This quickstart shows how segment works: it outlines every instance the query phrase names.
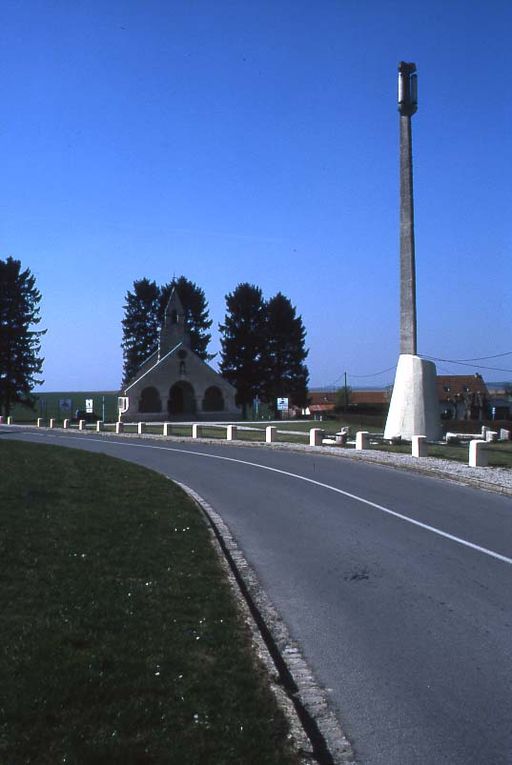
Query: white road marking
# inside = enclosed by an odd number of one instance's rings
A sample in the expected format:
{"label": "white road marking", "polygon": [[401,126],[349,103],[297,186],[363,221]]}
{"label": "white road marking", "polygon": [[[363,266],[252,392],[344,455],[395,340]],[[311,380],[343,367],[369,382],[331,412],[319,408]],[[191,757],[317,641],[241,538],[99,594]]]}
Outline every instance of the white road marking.
{"label": "white road marking", "polygon": [[[166,446],[135,443],[130,443],[126,441],[116,441],[109,439],[108,443],[130,447],[168,451],[241,464],[279,474],[321,487],[349,498],[437,535],[505,563],[512,565],[512,558],[500,554],[429,525],[416,520],[359,496],[322,482],[284,470],[240,459]],[[105,439],[88,437],[86,440],[106,444]],[[67,439],[82,440],[84,437],[68,436]],[[33,435],[48,436],[48,434],[38,433]],[[53,438],[58,438],[58,434],[52,434]]]}

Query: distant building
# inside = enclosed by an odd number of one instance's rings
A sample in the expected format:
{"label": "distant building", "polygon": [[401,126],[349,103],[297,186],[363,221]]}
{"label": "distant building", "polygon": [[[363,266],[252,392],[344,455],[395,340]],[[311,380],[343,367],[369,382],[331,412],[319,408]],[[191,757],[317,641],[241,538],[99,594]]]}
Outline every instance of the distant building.
{"label": "distant building", "polygon": [[235,403],[236,389],[202,360],[190,347],[190,339],[186,328],[183,308],[177,292],[173,288],[166,310],[160,333],[158,350],[143,363],[132,380],[128,383],[119,399],[119,417],[126,422],[179,420],[196,419],[200,420],[233,419],[240,417],[239,407]]}
{"label": "distant building", "polygon": [[472,375],[437,375],[437,389],[441,415],[442,419],[469,420],[480,420],[489,418],[489,394],[486,384],[479,373]]}

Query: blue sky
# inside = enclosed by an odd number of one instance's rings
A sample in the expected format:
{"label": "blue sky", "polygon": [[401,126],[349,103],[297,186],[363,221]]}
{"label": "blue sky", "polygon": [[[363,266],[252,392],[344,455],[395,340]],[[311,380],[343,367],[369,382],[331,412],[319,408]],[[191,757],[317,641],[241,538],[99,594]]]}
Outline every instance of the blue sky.
{"label": "blue sky", "polygon": [[[352,386],[387,384],[399,354],[397,65],[400,60],[417,62],[420,106],[413,120],[419,343],[419,353],[446,359],[465,359],[512,352],[511,323],[512,5],[508,0],[396,2],[389,0],[130,0],[120,1],[4,0],[0,17],[1,118],[0,257],[13,256],[32,269],[43,296],[45,390],[116,389],[121,381],[121,322],[126,291],[144,275],[160,284],[181,273],[204,288],[215,327],[225,318],[225,295],[244,280],[259,285],[267,298],[281,291],[291,299],[307,328],[311,385],[331,385],[347,371]],[[487,380],[511,379],[512,355],[481,362],[498,370],[439,363],[438,372],[482,373]],[[210,350],[220,349],[216,330]]]}

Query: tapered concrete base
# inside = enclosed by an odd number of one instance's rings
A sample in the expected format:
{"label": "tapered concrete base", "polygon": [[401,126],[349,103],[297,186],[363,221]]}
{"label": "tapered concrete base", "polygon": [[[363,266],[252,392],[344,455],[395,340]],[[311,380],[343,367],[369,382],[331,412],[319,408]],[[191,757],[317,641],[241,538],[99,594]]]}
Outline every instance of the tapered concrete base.
{"label": "tapered concrete base", "polygon": [[411,354],[401,354],[399,358],[388,416],[384,433],[384,438],[389,439],[398,436],[411,441],[413,435],[424,435],[429,440],[439,440],[441,435],[440,415],[436,382],[436,368],[434,363]]}

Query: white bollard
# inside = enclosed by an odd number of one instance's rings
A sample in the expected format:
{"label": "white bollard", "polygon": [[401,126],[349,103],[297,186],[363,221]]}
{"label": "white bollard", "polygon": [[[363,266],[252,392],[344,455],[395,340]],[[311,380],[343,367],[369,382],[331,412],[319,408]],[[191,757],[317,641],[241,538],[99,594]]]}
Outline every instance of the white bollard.
{"label": "white bollard", "polygon": [[488,442],[493,442],[497,441],[498,437],[498,433],[496,431],[488,430],[486,433],[485,440]]}
{"label": "white bollard", "polygon": [[49,426],[51,429],[55,428],[55,426],[56,420],[54,418],[50,418],[49,422]]}
{"label": "white bollard", "polygon": [[370,444],[369,443],[369,432],[365,431],[358,431],[356,434],[356,442],[355,449],[360,450],[369,449]]}
{"label": "white bollard", "polygon": [[163,436],[170,436],[172,431],[172,424],[168,422],[163,423]]}
{"label": "white bollard", "polygon": [[469,447],[469,467],[486,467],[488,464],[488,453],[486,449],[487,441],[478,439],[470,440]]}
{"label": "white bollard", "polygon": [[120,421],[117,421],[115,425],[115,433],[118,434],[123,433],[124,431],[124,423]]}
{"label": "white bollard", "polygon": [[8,416],[7,419],[7,423],[8,425],[12,425],[13,423],[13,418],[12,416]]}
{"label": "white bollard", "polygon": [[142,422],[139,422],[137,425],[137,433],[140,435],[146,432],[146,423]]}
{"label": "white bollard", "polygon": [[321,446],[324,433],[323,429],[317,428],[311,428],[309,432],[309,446]]}
{"label": "white bollard", "polygon": [[415,457],[420,458],[428,456],[428,448],[427,437],[422,435],[412,435],[412,456]]}
{"label": "white bollard", "polygon": [[70,425],[70,420],[68,419],[64,419],[63,422],[63,428],[65,429],[69,429]]}
{"label": "white bollard", "polygon": [[86,430],[86,421],[82,419],[80,421],[79,419],[78,428],[81,432],[82,431]]}
{"label": "white bollard", "polygon": [[192,438],[195,439],[199,438],[201,434],[201,426],[198,424],[193,424],[192,427]]}
{"label": "white bollard", "polygon": [[276,441],[277,439],[277,428],[274,426],[267,426],[265,431],[266,435],[266,443],[271,443]]}
{"label": "white bollard", "polygon": [[96,432],[100,432],[104,430],[104,422],[100,420],[99,419],[96,423]]}
{"label": "white bollard", "polygon": [[501,428],[499,432],[499,440],[502,441],[510,440],[511,434],[510,430],[502,428]]}
{"label": "white bollard", "polygon": [[237,438],[237,426],[235,425],[228,425],[227,428],[227,434],[226,438],[230,441],[238,439]]}
{"label": "white bollard", "polygon": [[44,422],[43,418],[37,418],[37,426],[38,428],[43,427],[43,422]]}

